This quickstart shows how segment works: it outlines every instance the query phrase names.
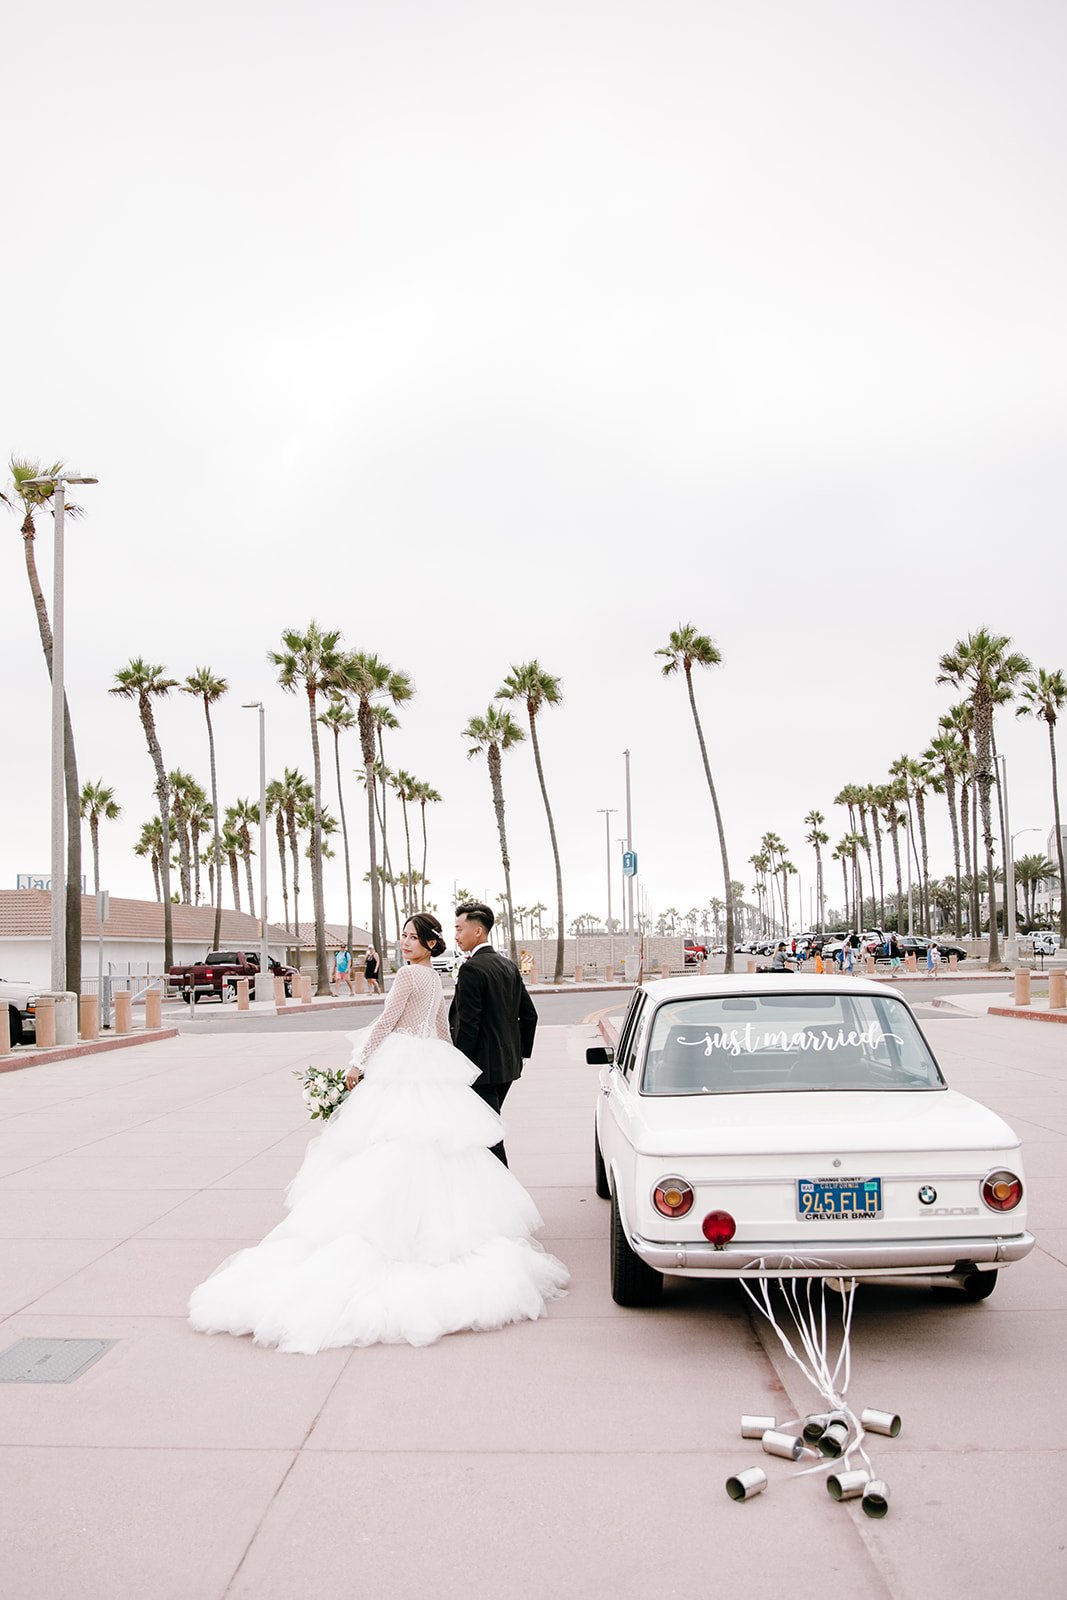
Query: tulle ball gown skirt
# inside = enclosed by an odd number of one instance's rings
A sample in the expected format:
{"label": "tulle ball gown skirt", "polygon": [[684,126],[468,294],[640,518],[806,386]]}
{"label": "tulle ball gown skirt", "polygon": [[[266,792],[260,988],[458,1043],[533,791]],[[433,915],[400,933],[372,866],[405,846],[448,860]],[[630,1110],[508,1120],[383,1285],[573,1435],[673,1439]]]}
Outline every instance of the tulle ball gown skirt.
{"label": "tulle ball gown skirt", "polygon": [[531,1238],[543,1223],[532,1200],[511,1172],[489,1152],[501,1136],[500,1118],[470,1088],[477,1069],[449,1043],[392,1033],[371,1056],[366,1076],[312,1142],[286,1197],[289,1214],[260,1244],[231,1256],[190,1296],[190,1323],[197,1332],[252,1335],[256,1343],[288,1352],[311,1353],[328,1348],[389,1343],[424,1345],[459,1330],[487,1330],[542,1316],[546,1302],[564,1293],[568,1270]]}

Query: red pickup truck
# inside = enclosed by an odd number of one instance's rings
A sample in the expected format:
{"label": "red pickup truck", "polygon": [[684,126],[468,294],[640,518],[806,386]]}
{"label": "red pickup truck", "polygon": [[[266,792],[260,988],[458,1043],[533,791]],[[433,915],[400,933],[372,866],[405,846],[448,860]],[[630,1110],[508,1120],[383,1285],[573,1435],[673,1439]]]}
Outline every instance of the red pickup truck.
{"label": "red pickup truck", "polygon": [[[259,973],[259,952],[229,949],[209,951],[203,962],[189,965],[176,965],[168,970],[168,985],[180,991],[182,1001],[196,1003],[203,997],[215,997],[221,1001],[235,997],[238,978],[250,979],[250,997],[255,997],[255,981]],[[284,978],[286,996],[291,995],[291,982],[296,970],[273,959],[270,963],[271,976]]]}

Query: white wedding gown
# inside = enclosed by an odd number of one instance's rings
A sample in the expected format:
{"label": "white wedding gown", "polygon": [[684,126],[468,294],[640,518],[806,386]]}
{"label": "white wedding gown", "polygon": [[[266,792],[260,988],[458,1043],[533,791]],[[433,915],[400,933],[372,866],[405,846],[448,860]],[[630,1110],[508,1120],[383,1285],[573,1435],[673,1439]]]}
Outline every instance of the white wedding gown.
{"label": "white wedding gown", "polygon": [[190,1296],[189,1315],[194,1331],[252,1334],[256,1343],[288,1352],[313,1353],[326,1348],[391,1343],[428,1344],[463,1329],[486,1330],[542,1316],[547,1301],[562,1295],[570,1274],[531,1237],[543,1224],[531,1197],[489,1149],[503,1137],[501,1119],[470,1087],[479,1070],[450,1043],[441,980],[425,966],[405,966],[391,985],[383,1014],[373,1026],[354,1035],[353,1061],[365,1061],[365,1076],[312,1142],[285,1198],[290,1213],[261,1243],[231,1256]]}

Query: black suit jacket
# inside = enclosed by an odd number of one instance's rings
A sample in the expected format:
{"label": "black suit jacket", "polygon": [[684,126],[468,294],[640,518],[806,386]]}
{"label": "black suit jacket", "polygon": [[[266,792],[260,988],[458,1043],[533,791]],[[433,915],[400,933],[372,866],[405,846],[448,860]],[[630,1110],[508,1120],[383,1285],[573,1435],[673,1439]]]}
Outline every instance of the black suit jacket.
{"label": "black suit jacket", "polygon": [[538,1016],[516,965],[490,948],[481,947],[458,970],[455,995],[448,1014],[453,1044],[481,1070],[476,1084],[511,1082],[521,1076],[523,1060],[531,1055]]}

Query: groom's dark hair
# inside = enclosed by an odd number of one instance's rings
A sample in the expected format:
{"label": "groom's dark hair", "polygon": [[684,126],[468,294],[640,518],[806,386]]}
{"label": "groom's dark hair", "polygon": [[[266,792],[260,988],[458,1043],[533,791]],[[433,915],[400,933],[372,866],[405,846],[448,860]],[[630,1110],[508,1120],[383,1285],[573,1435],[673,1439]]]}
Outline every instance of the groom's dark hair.
{"label": "groom's dark hair", "polygon": [[494,914],[490,907],[482,903],[473,902],[460,905],[456,909],[456,916],[464,915],[470,921],[479,923],[488,933],[492,930],[495,921]]}

